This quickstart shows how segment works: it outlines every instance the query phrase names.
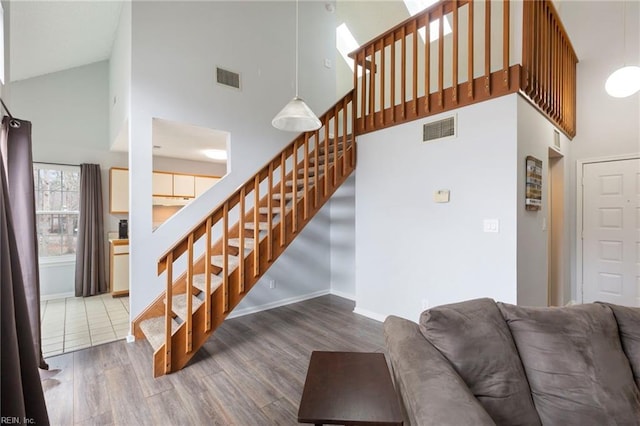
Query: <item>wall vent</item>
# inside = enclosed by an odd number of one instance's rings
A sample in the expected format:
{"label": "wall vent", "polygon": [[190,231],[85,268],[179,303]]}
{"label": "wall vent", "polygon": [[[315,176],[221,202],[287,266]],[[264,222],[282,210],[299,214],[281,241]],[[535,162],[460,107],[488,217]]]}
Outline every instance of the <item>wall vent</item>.
{"label": "wall vent", "polygon": [[560,139],[560,135],[558,131],[554,129],[553,131],[554,133],[554,138],[553,142],[554,146],[557,150],[560,150],[561,148]]}
{"label": "wall vent", "polygon": [[423,140],[424,142],[450,137],[456,137],[456,115],[440,120],[428,123],[423,125]]}
{"label": "wall vent", "polygon": [[240,74],[227,70],[217,67],[216,72],[217,83],[230,87],[237,89],[240,89]]}

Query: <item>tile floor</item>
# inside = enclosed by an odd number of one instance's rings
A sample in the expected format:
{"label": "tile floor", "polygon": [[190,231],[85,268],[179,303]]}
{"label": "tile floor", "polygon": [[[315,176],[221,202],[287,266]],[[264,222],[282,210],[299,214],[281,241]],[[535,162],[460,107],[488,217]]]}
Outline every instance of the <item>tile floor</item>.
{"label": "tile floor", "polygon": [[110,293],[85,298],[75,297],[45,301],[41,303],[42,347],[44,357],[65,353],[125,338],[129,331],[129,297],[113,298]]}

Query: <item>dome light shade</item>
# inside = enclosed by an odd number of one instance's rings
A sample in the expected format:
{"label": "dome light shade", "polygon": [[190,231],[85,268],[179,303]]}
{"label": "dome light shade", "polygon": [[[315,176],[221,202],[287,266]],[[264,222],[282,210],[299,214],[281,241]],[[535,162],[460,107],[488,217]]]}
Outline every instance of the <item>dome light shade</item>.
{"label": "dome light shade", "polygon": [[634,94],[640,90],[640,67],[636,66],[625,66],[613,72],[608,78],[605,84],[606,91],[611,97],[622,98],[630,96]]}
{"label": "dome light shade", "polygon": [[296,132],[301,132],[317,130],[321,127],[321,122],[313,112],[302,99],[296,96],[276,115],[272,121],[272,125],[276,128],[280,130]]}

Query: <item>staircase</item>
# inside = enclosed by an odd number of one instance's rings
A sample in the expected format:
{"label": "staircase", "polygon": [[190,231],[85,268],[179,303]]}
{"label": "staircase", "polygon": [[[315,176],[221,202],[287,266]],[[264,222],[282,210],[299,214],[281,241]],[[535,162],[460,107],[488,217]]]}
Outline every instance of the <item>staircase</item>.
{"label": "staircase", "polygon": [[[351,53],[355,63],[354,89],[320,117],[323,126],[318,130],[301,134],[165,253],[158,262],[158,274],[165,276],[166,290],[133,321],[132,329],[137,339],[147,339],[154,350],[153,363],[154,377],[177,371],[183,367],[353,171],[356,164],[355,136],[513,93],[520,93],[571,139],[575,134],[576,56],[552,3],[548,0],[522,2],[522,13],[515,18],[522,19],[522,63],[512,63],[510,55],[514,28],[509,0],[442,0],[398,25]],[[438,39],[426,43],[419,38],[420,31],[430,33],[431,24],[438,22]],[[445,42],[444,19],[450,23],[452,31]],[[484,48],[481,55],[474,54],[474,46]],[[498,52],[498,62],[490,52]]]}
{"label": "staircase", "polygon": [[[158,273],[166,276],[166,289],[133,323],[133,332],[138,339],[146,338],[154,350],[153,375],[157,377],[183,368],[200,347],[238,304],[351,173],[355,168],[355,143],[351,133],[353,126],[353,90],[320,117],[323,126],[318,130],[301,134],[162,256],[158,263]],[[186,270],[173,276],[179,266]]]}

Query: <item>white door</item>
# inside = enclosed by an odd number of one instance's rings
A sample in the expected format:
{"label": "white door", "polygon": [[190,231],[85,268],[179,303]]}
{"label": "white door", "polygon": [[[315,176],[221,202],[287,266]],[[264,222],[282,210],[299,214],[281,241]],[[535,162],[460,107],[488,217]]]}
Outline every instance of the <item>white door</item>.
{"label": "white door", "polygon": [[623,160],[583,164],[583,303],[601,301],[630,306],[640,306],[640,159]]}

